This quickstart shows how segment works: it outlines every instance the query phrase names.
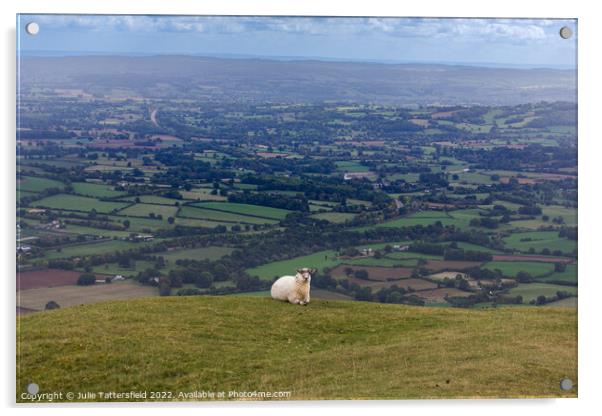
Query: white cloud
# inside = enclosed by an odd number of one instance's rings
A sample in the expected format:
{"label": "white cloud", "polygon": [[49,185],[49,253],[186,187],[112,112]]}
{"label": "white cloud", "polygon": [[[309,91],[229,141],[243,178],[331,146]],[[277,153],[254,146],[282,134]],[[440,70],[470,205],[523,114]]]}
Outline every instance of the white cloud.
{"label": "white cloud", "polygon": [[42,15],[34,17],[40,24],[57,28],[76,28],[94,31],[110,30],[136,32],[193,32],[216,33],[269,32],[279,32],[310,35],[331,35],[348,36],[357,35],[384,36],[408,38],[430,38],[469,41],[505,41],[510,43],[525,41],[542,41],[557,33],[560,26],[568,24],[575,29],[573,21],[562,21],[538,19],[478,19],[414,18],[329,18],[275,17],[177,16],[113,15]]}

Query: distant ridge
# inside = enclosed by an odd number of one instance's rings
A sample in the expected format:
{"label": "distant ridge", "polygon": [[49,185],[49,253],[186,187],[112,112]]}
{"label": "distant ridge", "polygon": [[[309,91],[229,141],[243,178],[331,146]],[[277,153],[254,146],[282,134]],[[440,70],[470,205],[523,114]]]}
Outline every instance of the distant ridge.
{"label": "distant ridge", "polygon": [[292,102],[316,102],[331,101],[404,105],[509,105],[546,101],[576,101],[576,75],[574,70],[500,68],[437,64],[399,63],[393,64],[353,62],[298,60],[276,60],[253,58],[227,58],[158,55],[152,56],[97,56],[34,57],[22,57],[22,86],[35,85],[82,89],[92,93],[106,93],[107,88],[129,89],[136,95],[151,98],[165,98],[166,91],[170,97],[219,101]]}

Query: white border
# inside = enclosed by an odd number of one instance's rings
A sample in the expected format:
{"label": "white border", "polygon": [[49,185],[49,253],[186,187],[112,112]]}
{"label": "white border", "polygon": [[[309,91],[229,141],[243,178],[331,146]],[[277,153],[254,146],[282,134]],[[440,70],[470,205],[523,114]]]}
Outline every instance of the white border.
{"label": "white border", "polygon": [[[580,181],[579,218],[580,229],[579,254],[579,399],[539,400],[497,400],[493,401],[461,400],[381,402],[322,402],[268,403],[208,403],[184,404],[168,410],[169,414],[208,413],[223,414],[235,410],[251,415],[280,414],[330,413],[337,408],[355,414],[363,414],[373,407],[379,412],[395,414],[427,413],[473,415],[494,415],[521,412],[545,414],[589,414],[599,406],[601,336],[599,332],[599,310],[602,276],[594,261],[600,256],[602,232],[598,218],[602,205],[600,178],[602,131],[599,101],[602,97],[599,75],[601,66],[598,41],[602,40],[600,15],[591,2],[561,1],[529,2],[522,0],[499,0],[495,2],[462,0],[425,0],[406,2],[341,0],[319,1],[297,0],[281,1],[275,0],[235,1],[153,0],[137,1],[109,0],[89,0],[77,2],[66,0],[15,0],[0,2],[3,40],[2,79],[4,96],[0,103],[3,130],[1,171],[6,190],[2,211],[3,238],[2,245],[4,295],[2,357],[5,370],[0,378],[2,405],[9,408],[8,414],[33,412],[32,408],[14,407],[15,391],[14,277],[15,133],[15,13],[188,14],[261,15],[431,16],[436,17],[534,17],[579,18],[579,177]],[[101,414],[109,411],[114,412],[119,405],[67,406],[63,408],[45,406],[38,411],[45,414]],[[142,405],[129,406],[128,414],[165,415],[168,405]]]}

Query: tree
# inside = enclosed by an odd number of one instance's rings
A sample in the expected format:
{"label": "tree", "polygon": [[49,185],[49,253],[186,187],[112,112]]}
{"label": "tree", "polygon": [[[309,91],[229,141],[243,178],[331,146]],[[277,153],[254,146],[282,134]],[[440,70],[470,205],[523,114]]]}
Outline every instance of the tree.
{"label": "tree", "polygon": [[559,263],[559,262],[554,264],[554,268],[555,272],[565,272],[566,270],[566,264],[564,263]]}
{"label": "tree", "polygon": [[90,285],[94,285],[96,282],[96,278],[94,274],[85,273],[85,274],[80,275],[77,281],[77,285],[85,286]]}
{"label": "tree", "polygon": [[169,281],[165,279],[161,279],[159,283],[159,295],[162,296],[167,296],[171,295],[171,288],[170,283]]}
{"label": "tree", "polygon": [[519,271],[516,276],[517,281],[521,283],[528,283],[533,281],[534,279],[532,275],[527,272],[521,271]]}
{"label": "tree", "polygon": [[58,309],[60,308],[60,305],[54,301],[50,300],[52,301],[47,302],[45,306],[45,310],[49,310]]}
{"label": "tree", "polygon": [[355,299],[361,301],[371,301],[372,299],[372,291],[370,287],[363,287],[356,291],[355,295]]}
{"label": "tree", "polygon": [[212,274],[209,272],[205,271],[196,276],[195,281],[195,285],[198,287],[203,288],[207,288],[211,286],[213,282],[214,278]]}
{"label": "tree", "polygon": [[128,229],[129,228],[131,223],[130,224],[130,220],[127,220],[127,219],[123,221],[123,225],[125,229]]}
{"label": "tree", "polygon": [[369,274],[367,270],[361,269],[360,270],[356,270],[354,274],[356,278],[364,280],[369,280]]}
{"label": "tree", "polygon": [[229,274],[228,270],[224,264],[220,263],[218,263],[214,268],[214,277],[216,281],[224,281],[228,279],[229,278]]}
{"label": "tree", "polygon": [[175,222],[175,218],[170,216],[167,220],[169,224],[173,224]]}

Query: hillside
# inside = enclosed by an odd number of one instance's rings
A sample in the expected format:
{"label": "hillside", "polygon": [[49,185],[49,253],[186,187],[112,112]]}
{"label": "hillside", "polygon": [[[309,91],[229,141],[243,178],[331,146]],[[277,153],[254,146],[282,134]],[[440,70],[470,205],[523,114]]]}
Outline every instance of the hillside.
{"label": "hillside", "polygon": [[316,399],[407,399],[414,398],[576,396],[577,387],[566,393],[559,389],[559,381],[566,376],[577,381],[577,315],[574,309],[521,307],[481,310],[438,309],[358,302],[315,301],[305,308],[254,297],[172,297],[109,302],[44,312],[18,318],[17,385],[18,397],[32,380],[40,385],[40,393],[52,391],[173,391],[291,391],[291,400]]}

